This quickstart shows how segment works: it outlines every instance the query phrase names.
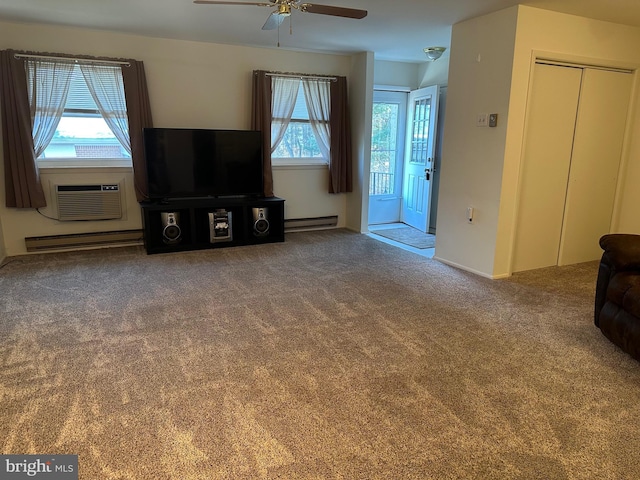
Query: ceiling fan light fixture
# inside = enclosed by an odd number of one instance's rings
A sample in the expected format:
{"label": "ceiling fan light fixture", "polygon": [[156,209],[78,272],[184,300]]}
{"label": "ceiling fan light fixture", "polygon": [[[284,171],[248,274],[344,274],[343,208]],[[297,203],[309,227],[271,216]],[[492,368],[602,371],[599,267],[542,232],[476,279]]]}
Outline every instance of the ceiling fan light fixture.
{"label": "ceiling fan light fixture", "polygon": [[446,47],[428,47],[423,50],[428,60],[433,62],[440,58],[446,49]]}
{"label": "ceiling fan light fixture", "polygon": [[290,16],[291,14],[291,6],[287,4],[279,4],[278,7],[278,14],[282,16]]}
{"label": "ceiling fan light fixture", "polygon": [[268,0],[261,2],[233,1],[218,0],[192,0],[195,4],[218,5],[256,6],[265,7],[271,7],[273,10],[262,28],[264,30],[273,30],[279,27],[282,22],[286,17],[290,17],[293,9],[303,12],[338,17],[354,19],[361,19],[367,17],[368,11],[364,10],[334,6],[323,5],[307,3],[301,3],[303,0]]}

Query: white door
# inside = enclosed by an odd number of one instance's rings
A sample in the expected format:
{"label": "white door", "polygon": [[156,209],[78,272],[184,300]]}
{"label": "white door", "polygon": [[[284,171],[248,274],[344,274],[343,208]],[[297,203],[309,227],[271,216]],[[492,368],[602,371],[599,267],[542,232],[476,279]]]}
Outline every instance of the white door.
{"label": "white door", "polygon": [[438,86],[432,86],[410,92],[407,125],[407,140],[404,166],[402,207],[401,218],[403,222],[423,232],[427,232],[429,221],[431,186],[431,178],[433,170],[435,154],[435,140],[438,105]]}
{"label": "white door", "polygon": [[591,69],[584,69],[575,133],[560,246],[558,265],[567,265],[595,260],[601,258],[602,252],[598,240],[603,235],[610,232],[628,109],[633,77],[630,73]]}
{"label": "white door", "polygon": [[528,107],[527,120],[512,268],[514,272],[557,265],[565,265],[599,259],[602,252],[598,243],[599,238],[610,231],[627,115],[633,76],[628,73],[575,66],[536,64]]}
{"label": "white door", "polygon": [[512,271],[517,272],[557,265],[559,241],[561,234],[566,193],[582,73],[582,69],[577,68],[535,64],[527,115],[526,135],[522,163],[518,213],[513,258]]}
{"label": "white door", "polygon": [[404,157],[406,122],[407,92],[387,91],[381,91],[375,90],[373,98],[371,157],[369,192],[369,225],[400,222],[403,163]]}

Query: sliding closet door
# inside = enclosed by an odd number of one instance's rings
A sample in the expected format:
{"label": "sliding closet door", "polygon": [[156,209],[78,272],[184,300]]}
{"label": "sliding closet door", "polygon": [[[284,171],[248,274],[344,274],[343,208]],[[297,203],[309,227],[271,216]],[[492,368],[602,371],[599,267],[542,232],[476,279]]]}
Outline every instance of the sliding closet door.
{"label": "sliding closet door", "polygon": [[582,69],[578,68],[536,64],[529,102],[523,160],[521,169],[520,196],[512,268],[514,272],[556,265],[563,221],[564,208],[582,73]]}
{"label": "sliding closet door", "polygon": [[578,66],[553,65],[541,63],[535,65],[531,94],[529,101],[523,160],[521,170],[520,191],[512,267],[514,272],[557,265],[564,265],[596,260],[602,253],[598,243],[599,238],[610,231],[629,102],[632,88],[632,77],[630,73]]}
{"label": "sliding closet door", "polygon": [[628,108],[632,85],[632,75],[628,73],[590,69],[585,69],[583,79],[574,138],[574,145],[571,163],[558,265],[565,265],[595,260],[601,257],[602,252],[598,242],[599,238],[610,231]]}

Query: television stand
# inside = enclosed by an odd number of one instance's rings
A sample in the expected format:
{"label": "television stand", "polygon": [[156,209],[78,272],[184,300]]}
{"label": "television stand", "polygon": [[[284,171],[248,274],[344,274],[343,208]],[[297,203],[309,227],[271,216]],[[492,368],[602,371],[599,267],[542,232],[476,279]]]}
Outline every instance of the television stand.
{"label": "television stand", "polygon": [[143,222],[144,244],[148,254],[269,243],[284,241],[284,200],[277,197],[238,197],[168,199],[141,203]]}

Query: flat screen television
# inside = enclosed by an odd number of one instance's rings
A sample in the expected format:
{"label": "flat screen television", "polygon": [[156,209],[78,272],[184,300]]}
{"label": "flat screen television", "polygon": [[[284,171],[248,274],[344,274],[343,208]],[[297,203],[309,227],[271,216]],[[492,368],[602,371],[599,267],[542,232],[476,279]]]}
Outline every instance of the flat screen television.
{"label": "flat screen television", "polygon": [[218,130],[167,128],[144,128],[143,134],[149,197],[154,200],[197,197],[252,196],[263,196],[263,188],[262,139],[261,132],[249,130]]}

